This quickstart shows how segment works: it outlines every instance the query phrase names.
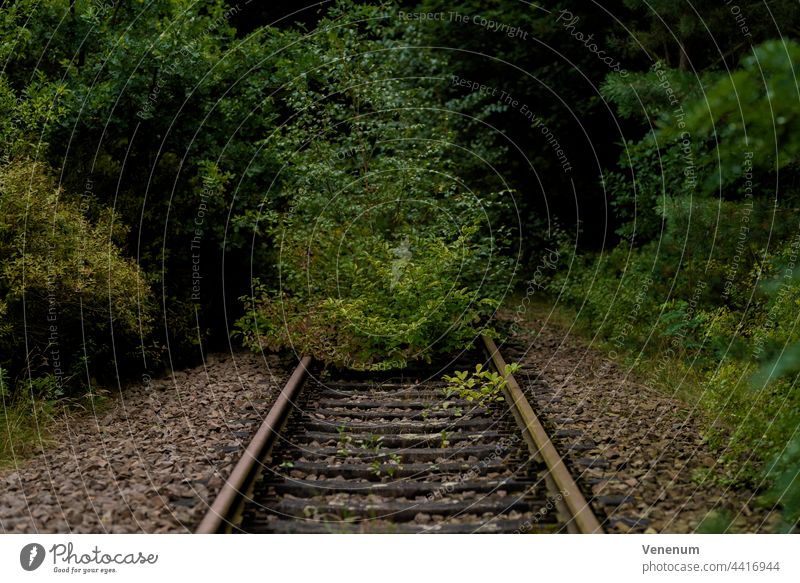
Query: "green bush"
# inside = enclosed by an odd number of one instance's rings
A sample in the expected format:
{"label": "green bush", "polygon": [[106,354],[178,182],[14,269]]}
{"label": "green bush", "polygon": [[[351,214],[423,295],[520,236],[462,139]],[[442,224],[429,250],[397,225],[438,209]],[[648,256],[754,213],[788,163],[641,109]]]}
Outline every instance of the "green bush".
{"label": "green bush", "polygon": [[342,4],[318,24],[326,32],[307,40],[303,52],[291,66],[299,72],[289,84],[291,116],[269,139],[285,164],[278,179],[279,192],[268,195],[282,202],[264,216],[264,231],[278,244],[278,281],[260,286],[245,300],[249,313],[237,323],[246,343],[254,349],[288,347],[339,365],[353,367],[397,367],[437,351],[465,347],[481,330],[482,320],[491,313],[504,289],[503,269],[509,261],[498,257],[504,231],[491,222],[500,195],[471,193],[459,178],[457,160],[464,153],[450,143],[459,118],[437,106],[436,84],[410,75],[412,70],[431,59],[426,53],[395,43],[387,31],[340,26],[342,19],[369,19],[376,15],[376,7],[347,8]]}
{"label": "green bush", "polygon": [[[22,159],[0,166],[0,256],[4,257],[0,270],[0,364],[20,383],[40,397],[49,399],[81,390],[88,377],[115,378],[115,363],[149,352],[141,341],[150,331],[152,303],[149,286],[136,264],[122,255],[116,243],[124,236],[124,228],[107,212],[99,222],[92,223],[83,215],[76,200],[61,189],[48,169],[31,159]],[[56,387],[35,380],[40,377],[55,379]]]}
{"label": "green bush", "polygon": [[353,248],[334,258],[324,258],[325,252],[338,249],[337,241],[319,240],[308,246],[310,255],[316,255],[311,265],[282,263],[283,271],[308,276],[311,290],[287,285],[278,293],[259,285],[254,298],[244,298],[248,304],[248,314],[238,322],[247,345],[256,350],[290,347],[300,353],[312,355],[321,360],[352,368],[395,368],[405,366],[408,361],[424,358],[437,351],[451,351],[469,346],[481,331],[481,318],[497,304],[460,284],[459,273],[464,253],[468,253],[470,239],[464,234],[451,247],[439,238],[406,238],[393,244],[377,237],[360,236]]}
{"label": "green bush", "polygon": [[[655,383],[672,392],[682,386],[711,419],[706,434],[724,468],[721,481],[764,489],[769,486],[765,502],[783,505],[787,529],[797,522],[800,494],[796,463],[797,431],[800,426],[800,393],[796,385],[800,363],[800,330],[797,326],[800,284],[795,278],[800,252],[800,233],[796,219],[797,142],[787,126],[800,115],[791,61],[800,48],[794,41],[762,43],[731,75],[707,74],[705,94],[687,86],[683,72],[667,71],[665,76],[684,97],[671,111],[658,94],[643,94],[659,127],[637,143],[630,142],[617,171],[604,173],[604,182],[622,226],[618,231],[626,240],[607,253],[578,257],[570,271],[561,271],[549,284],[549,290],[580,310],[579,320],[612,350],[627,358]],[[630,90],[611,76],[602,89],[627,117],[635,114]],[[770,186],[779,171],[788,176],[776,194]],[[634,84],[654,81],[652,72],[633,77]],[[561,260],[570,265],[570,254],[565,249]]]}

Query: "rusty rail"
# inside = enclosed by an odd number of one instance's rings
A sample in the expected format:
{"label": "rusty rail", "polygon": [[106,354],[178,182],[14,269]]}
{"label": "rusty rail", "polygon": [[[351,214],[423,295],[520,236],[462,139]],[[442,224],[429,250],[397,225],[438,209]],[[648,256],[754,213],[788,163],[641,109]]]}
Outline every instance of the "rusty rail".
{"label": "rusty rail", "polygon": [[504,390],[505,397],[528,443],[531,454],[541,459],[547,466],[553,486],[567,510],[576,532],[586,534],[603,532],[602,527],[565,465],[531,406],[513,375],[505,373],[506,364],[494,341],[486,336],[482,336],[484,344],[498,372],[505,375],[506,386]]}
{"label": "rusty rail", "polygon": [[231,530],[233,526],[232,519],[239,512],[249,494],[260,468],[261,462],[270,450],[281,428],[285,422],[300,391],[311,363],[311,357],[305,356],[300,362],[288,380],[265,419],[231,473],[195,532],[199,534],[208,534],[219,533]]}
{"label": "rusty rail", "polygon": [[[261,472],[263,460],[271,450],[299,394],[311,363],[311,357],[304,357],[287,382],[267,416],[196,530],[200,534],[230,532],[236,529],[245,503],[253,494],[253,487]],[[567,525],[569,532],[584,533],[602,533],[603,529],[588,503],[575,482],[513,375],[508,373],[505,378],[504,396],[522,432],[530,453],[534,458],[542,461],[547,467],[545,478],[548,487],[554,496],[558,514]],[[506,364],[494,341],[487,337],[482,337],[484,345],[498,371],[505,373]]]}

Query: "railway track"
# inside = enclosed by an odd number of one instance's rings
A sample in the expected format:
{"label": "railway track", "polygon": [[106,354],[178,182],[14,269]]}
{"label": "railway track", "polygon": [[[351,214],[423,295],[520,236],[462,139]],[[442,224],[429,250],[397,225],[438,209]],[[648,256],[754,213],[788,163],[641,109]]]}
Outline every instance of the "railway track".
{"label": "railway track", "polygon": [[400,533],[587,533],[603,531],[511,373],[505,377],[502,402],[481,405],[451,396],[445,399],[442,375],[473,368],[478,361],[505,371],[505,362],[491,339],[483,338],[485,353],[470,352],[443,366],[425,366],[388,373],[348,373],[330,377],[316,371],[309,357],[302,360],[202,521],[197,533],[346,533],[365,532]]}

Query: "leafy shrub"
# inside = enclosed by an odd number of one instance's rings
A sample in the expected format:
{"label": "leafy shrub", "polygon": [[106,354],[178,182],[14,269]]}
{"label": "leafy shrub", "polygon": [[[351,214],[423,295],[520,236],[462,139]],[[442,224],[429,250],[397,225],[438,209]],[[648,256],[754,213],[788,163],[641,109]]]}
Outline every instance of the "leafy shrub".
{"label": "leafy shrub", "polygon": [[[438,238],[409,238],[398,241],[393,248],[389,241],[362,236],[347,255],[332,259],[324,257],[325,250],[336,250],[338,246],[328,241],[315,241],[308,254],[323,256],[307,267],[282,263],[283,270],[308,275],[312,289],[285,287],[281,292],[271,292],[261,285],[253,299],[247,298],[249,313],[238,322],[248,346],[254,349],[291,347],[301,353],[313,355],[322,360],[354,368],[396,368],[418,358],[428,358],[433,349],[447,351],[468,346],[480,332],[480,316],[497,304],[458,284],[458,272],[467,238],[462,235],[451,248]],[[407,251],[410,257],[397,256]]]}
{"label": "leafy shrub", "polygon": [[[156,275],[164,300],[155,306],[168,326],[152,331],[162,345],[169,339],[172,365],[185,364],[197,358],[196,343],[207,339],[209,330],[226,335],[225,310],[215,309],[228,298],[236,298],[248,289],[249,258],[264,266],[271,265],[273,242],[265,238],[252,247],[253,216],[278,169],[273,149],[260,142],[275,127],[285,95],[269,95],[283,82],[285,46],[294,44],[276,28],[259,29],[246,39],[238,38],[232,19],[245,15],[245,5],[216,0],[199,3],[185,0],[145,2],[67,2],[24,0],[0,11],[0,53],[3,57],[7,93],[24,98],[21,108],[4,99],[4,87],[0,82],[0,120],[6,104],[14,111],[14,123],[0,124],[0,133],[22,133],[38,146],[38,155],[60,170],[60,180],[68,191],[84,193],[85,214],[96,221],[112,205],[122,223],[132,226],[123,240],[145,272]],[[226,290],[215,278],[224,262]],[[204,284],[193,290],[192,275],[200,275]]]}
{"label": "leafy shrub", "polygon": [[[695,140],[700,141],[698,166],[705,169],[702,175],[704,179],[699,185],[703,191],[712,193],[740,179],[745,170],[746,155],[752,155],[752,168],[765,174],[796,164],[800,153],[800,141],[793,129],[800,118],[795,64],[800,58],[800,42],[783,39],[764,42],[743,58],[739,68],[732,72],[718,75],[715,82],[706,87],[702,97],[687,104],[685,124]],[[676,139],[685,129],[673,123],[664,123],[659,133],[663,139]]]}
{"label": "leafy shrub", "polygon": [[800,438],[796,434],[767,466],[766,477],[771,481],[771,486],[764,499],[769,503],[783,506],[783,519],[780,529],[786,532],[790,532],[797,528],[798,522],[800,522],[800,473],[798,469],[800,465]]}
{"label": "leafy shrub", "polygon": [[[604,174],[626,240],[608,253],[578,257],[571,271],[560,272],[549,284],[549,290],[580,309],[580,321],[615,350],[628,354],[641,371],[672,392],[689,379],[696,381],[694,398],[715,422],[709,424],[707,436],[724,468],[722,481],[762,488],[766,479],[771,485],[766,501],[783,505],[787,526],[798,519],[797,430],[800,425],[800,394],[796,386],[800,364],[800,330],[797,326],[800,285],[795,278],[800,248],[792,177],[797,173],[797,142],[784,125],[800,116],[791,62],[800,45],[776,40],[759,46],[732,75],[710,74],[706,95],[687,90],[679,118],[652,94],[659,129],[629,147],[618,166],[626,171]],[[604,92],[622,106],[623,115],[634,115],[632,97],[616,78],[606,82]],[[778,194],[766,187],[781,170],[790,177]],[[666,77],[681,86],[683,73],[671,71]],[[569,265],[569,252],[562,256]]]}
{"label": "leafy shrub", "polygon": [[409,74],[426,54],[378,37],[376,30],[342,26],[342,20],[376,16],[376,7],[349,7],[341,3],[318,26],[327,33],[307,39],[302,58],[298,55],[296,75],[287,83],[291,116],[268,140],[281,146],[279,156],[284,164],[278,182],[280,204],[265,212],[263,229],[279,244],[278,282],[258,287],[245,301],[249,313],[237,323],[247,345],[255,349],[289,347],[339,365],[357,368],[397,367],[440,350],[447,351],[468,345],[481,330],[481,321],[492,312],[504,290],[502,272],[508,261],[497,257],[502,245],[489,216],[500,195],[472,193],[459,181],[457,159],[462,153],[450,143],[457,118],[436,107],[436,85]]}
{"label": "leafy shrub", "polygon": [[[145,350],[139,337],[149,332],[151,321],[151,302],[149,286],[136,264],[123,256],[114,241],[124,235],[124,230],[108,212],[100,222],[92,223],[83,215],[77,203],[59,187],[47,168],[29,159],[21,159],[0,167],[0,256],[4,257],[0,270],[0,350],[3,356],[2,366],[15,378],[24,369],[42,398],[52,399],[79,388],[88,376],[114,377],[114,361],[133,357]],[[55,379],[56,386],[35,380],[38,376]]]}

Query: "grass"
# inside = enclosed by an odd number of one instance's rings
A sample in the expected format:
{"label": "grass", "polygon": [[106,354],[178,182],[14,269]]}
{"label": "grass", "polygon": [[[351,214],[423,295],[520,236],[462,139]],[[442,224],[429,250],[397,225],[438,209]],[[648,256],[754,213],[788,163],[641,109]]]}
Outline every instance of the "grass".
{"label": "grass", "polygon": [[0,414],[0,469],[5,469],[16,466],[20,460],[28,458],[40,452],[52,442],[50,430],[55,420],[53,407],[45,402],[23,402],[19,400],[11,401],[4,397]]}
{"label": "grass", "polygon": [[81,397],[52,399],[31,396],[21,393],[11,396],[4,389],[0,394],[2,401],[0,405],[0,470],[16,467],[21,462],[43,452],[56,442],[53,431],[58,419],[68,416],[80,416],[90,411],[95,415],[107,409],[113,402],[104,391],[88,392]]}

